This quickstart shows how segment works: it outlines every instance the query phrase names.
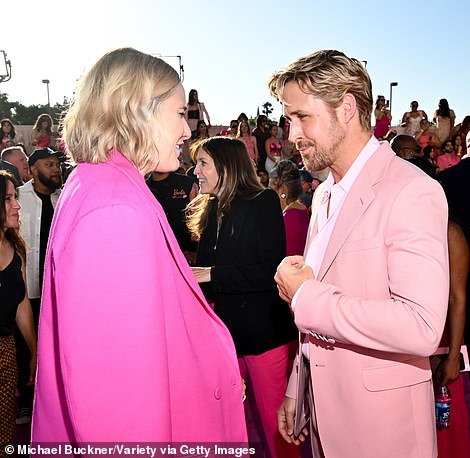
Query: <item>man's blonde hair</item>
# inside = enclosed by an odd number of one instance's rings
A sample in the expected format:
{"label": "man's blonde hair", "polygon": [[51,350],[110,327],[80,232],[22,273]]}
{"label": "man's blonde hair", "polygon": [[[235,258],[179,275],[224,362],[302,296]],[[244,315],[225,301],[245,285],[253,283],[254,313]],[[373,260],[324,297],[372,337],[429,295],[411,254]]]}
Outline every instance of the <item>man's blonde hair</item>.
{"label": "man's blonde hair", "polygon": [[347,57],[344,53],[334,50],[322,50],[305,57],[300,58],[284,69],[273,74],[268,83],[271,94],[282,101],[283,92],[286,82],[296,81],[302,91],[320,99],[333,109],[338,107],[346,94],[351,94],[355,97],[361,125],[365,130],[370,131],[371,125],[372,99],[372,87],[370,78],[363,65],[358,60]]}
{"label": "man's blonde hair", "polygon": [[165,121],[154,117],[160,103],[171,95],[180,81],[178,74],[170,65],[158,58],[131,48],[121,48],[110,52],[101,57],[85,75],[80,79],[73,102],[63,122],[63,135],[66,147],[77,163],[82,162],[99,163],[107,160],[109,151],[114,148],[121,152],[140,170],[147,170],[155,167],[158,162],[158,152],[156,147],[153,123]]}

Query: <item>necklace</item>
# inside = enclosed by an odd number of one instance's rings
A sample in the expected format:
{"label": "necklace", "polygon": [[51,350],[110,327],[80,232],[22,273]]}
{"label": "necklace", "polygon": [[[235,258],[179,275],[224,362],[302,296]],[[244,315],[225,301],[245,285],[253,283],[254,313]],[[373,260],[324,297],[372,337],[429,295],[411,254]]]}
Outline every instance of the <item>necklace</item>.
{"label": "necklace", "polygon": [[290,209],[293,205],[298,204],[304,206],[303,202],[301,200],[297,199],[286,206],[283,210],[283,214],[284,216],[288,209]]}

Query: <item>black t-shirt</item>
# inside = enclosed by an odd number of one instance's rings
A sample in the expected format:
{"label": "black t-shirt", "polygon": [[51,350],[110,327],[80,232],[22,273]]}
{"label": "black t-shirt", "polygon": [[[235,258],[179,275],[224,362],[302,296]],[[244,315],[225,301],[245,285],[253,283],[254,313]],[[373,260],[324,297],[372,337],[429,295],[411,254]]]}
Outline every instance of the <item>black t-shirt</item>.
{"label": "black t-shirt", "polygon": [[182,251],[196,251],[197,247],[196,242],[192,241],[191,237],[186,225],[184,209],[190,201],[190,194],[194,181],[188,177],[171,171],[168,177],[159,181],[154,181],[151,176],[147,179],[147,183],[150,189],[163,208],[180,247]]}
{"label": "black t-shirt", "polygon": [[0,296],[1,300],[0,315],[0,337],[11,335],[15,320],[18,306],[25,297],[25,286],[21,270],[21,259],[15,250],[12,261],[10,263],[5,269],[0,271]]}
{"label": "black t-shirt", "polygon": [[271,136],[268,130],[262,131],[261,128],[257,127],[253,130],[252,135],[256,138],[259,157],[259,161],[258,165],[264,168],[265,162],[267,156],[266,152],[265,145],[266,140]]}
{"label": "black t-shirt", "polygon": [[47,244],[53,217],[54,209],[51,200],[50,194],[42,194],[35,190],[35,192],[42,202],[41,222],[40,231],[40,255],[39,268],[40,288],[42,291],[42,283],[44,268],[46,254]]}

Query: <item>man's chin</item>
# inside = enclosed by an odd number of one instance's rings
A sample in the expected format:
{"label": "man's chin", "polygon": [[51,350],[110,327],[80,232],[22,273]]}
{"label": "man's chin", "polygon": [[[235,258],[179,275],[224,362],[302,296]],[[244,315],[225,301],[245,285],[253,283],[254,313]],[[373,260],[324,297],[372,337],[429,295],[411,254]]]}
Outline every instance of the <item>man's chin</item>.
{"label": "man's chin", "polygon": [[62,184],[62,179],[57,180],[53,179],[51,179],[47,184],[49,189],[50,189],[53,191],[62,187],[63,183]]}
{"label": "man's chin", "polygon": [[308,172],[312,173],[321,170],[316,164],[303,157],[303,161],[304,167]]}

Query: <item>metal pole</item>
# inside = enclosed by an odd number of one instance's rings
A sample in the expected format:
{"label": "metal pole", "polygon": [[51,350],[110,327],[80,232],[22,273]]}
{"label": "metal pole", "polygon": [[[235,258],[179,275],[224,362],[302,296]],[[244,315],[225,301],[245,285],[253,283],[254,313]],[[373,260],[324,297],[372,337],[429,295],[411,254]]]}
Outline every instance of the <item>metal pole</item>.
{"label": "metal pole", "polygon": [[42,81],[45,85],[46,83],[47,93],[48,107],[50,107],[50,102],[49,85],[50,81],[47,79],[43,79]]}
{"label": "metal pole", "polygon": [[392,88],[396,86],[398,86],[398,82],[391,82],[390,85],[390,90],[389,107],[390,113],[392,116],[393,118],[392,109]]}

